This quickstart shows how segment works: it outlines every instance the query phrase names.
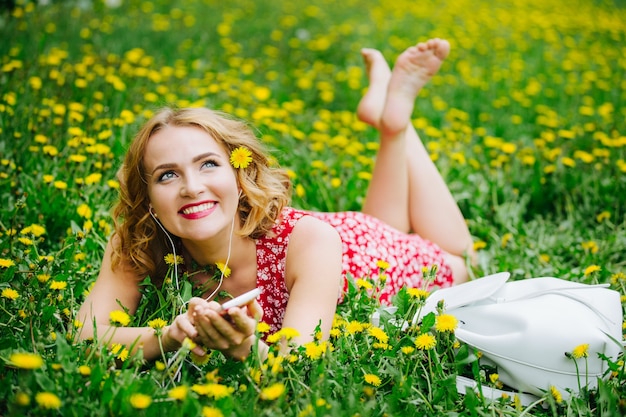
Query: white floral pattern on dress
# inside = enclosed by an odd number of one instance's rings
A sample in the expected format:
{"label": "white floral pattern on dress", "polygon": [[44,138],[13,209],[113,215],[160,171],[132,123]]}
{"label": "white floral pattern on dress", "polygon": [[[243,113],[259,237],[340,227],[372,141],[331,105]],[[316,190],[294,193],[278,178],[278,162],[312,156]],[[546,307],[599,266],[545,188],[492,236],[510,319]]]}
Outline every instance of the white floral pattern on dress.
{"label": "white floral pattern on dress", "polygon": [[[262,320],[270,326],[270,334],[280,330],[289,297],[284,274],[287,249],[291,233],[298,220],[304,216],[310,215],[330,224],[339,232],[343,245],[343,291],[348,290],[347,273],[355,278],[369,277],[375,280],[379,278],[378,261],[386,261],[390,266],[383,272],[387,277],[380,299],[383,304],[389,303],[392,297],[404,286],[418,288],[423,287],[423,268],[438,265],[437,277],[431,286],[446,287],[452,285],[452,272],[449,266],[444,260],[444,252],[435,244],[416,235],[400,232],[376,218],[360,212],[346,212],[324,213],[305,211],[287,207],[282,211],[282,215],[270,234],[256,241],[257,261],[257,285],[262,291],[259,301],[264,313]],[[342,299],[341,294],[338,301]]]}

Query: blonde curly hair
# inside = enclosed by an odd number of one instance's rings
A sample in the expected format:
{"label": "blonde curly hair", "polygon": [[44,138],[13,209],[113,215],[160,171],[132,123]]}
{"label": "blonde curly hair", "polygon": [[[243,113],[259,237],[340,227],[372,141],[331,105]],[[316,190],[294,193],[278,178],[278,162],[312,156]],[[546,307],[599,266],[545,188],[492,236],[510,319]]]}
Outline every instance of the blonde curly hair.
{"label": "blonde curly hair", "polygon": [[145,148],[151,136],[166,126],[193,126],[204,130],[222,146],[228,155],[236,148],[245,147],[251,152],[252,160],[245,169],[236,169],[235,173],[238,184],[242,191],[238,208],[241,221],[239,235],[256,239],[270,232],[282,210],[290,202],[291,184],[286,171],[271,164],[266,150],[253,131],[247,124],[224,113],[205,108],[187,108],[177,109],[168,107],[160,110],[142,127],[131,143],[117,175],[120,184],[118,201],[113,210],[113,217],[115,225],[112,261],[114,268],[124,262],[140,277],[150,276],[154,280],[161,281],[168,267],[162,258],[172,250],[166,236],[151,217],[144,161]]}

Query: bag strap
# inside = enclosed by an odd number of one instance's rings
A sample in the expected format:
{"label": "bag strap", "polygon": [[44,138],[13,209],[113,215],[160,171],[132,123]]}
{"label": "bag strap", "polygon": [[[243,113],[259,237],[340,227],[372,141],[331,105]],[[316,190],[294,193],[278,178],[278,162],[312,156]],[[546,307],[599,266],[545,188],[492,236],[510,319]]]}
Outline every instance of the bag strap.
{"label": "bag strap", "polygon": [[473,379],[458,375],[456,378],[456,384],[457,392],[462,395],[465,395],[467,388],[474,390],[478,389],[482,394],[482,396],[492,401],[500,399],[504,395],[508,395],[511,399],[516,395],[519,399],[522,406],[527,407],[534,403],[543,401],[543,399],[532,394],[520,392],[502,390],[479,384]]}
{"label": "bag strap", "polygon": [[[551,294],[565,297],[583,304],[607,322],[615,325],[616,323],[612,318],[607,316],[603,311],[596,307],[597,303],[593,304],[573,293],[575,291],[594,289],[608,289],[609,284],[586,284],[566,282],[573,285],[565,285],[558,287],[554,287],[547,289],[542,288],[532,292],[511,297],[493,297],[493,293],[489,298],[497,303],[506,302],[513,302],[525,299],[530,299]],[[524,281],[515,281],[519,283]],[[534,278],[538,280],[542,278]],[[515,282],[510,284],[515,284]]]}
{"label": "bag strap", "polygon": [[488,298],[498,291],[506,282],[510,276],[510,272],[500,272],[454,286],[434,291],[426,300],[425,304],[415,316],[412,321],[414,325],[423,317],[431,312],[436,311],[437,305],[441,300],[445,300],[446,309],[452,309]]}

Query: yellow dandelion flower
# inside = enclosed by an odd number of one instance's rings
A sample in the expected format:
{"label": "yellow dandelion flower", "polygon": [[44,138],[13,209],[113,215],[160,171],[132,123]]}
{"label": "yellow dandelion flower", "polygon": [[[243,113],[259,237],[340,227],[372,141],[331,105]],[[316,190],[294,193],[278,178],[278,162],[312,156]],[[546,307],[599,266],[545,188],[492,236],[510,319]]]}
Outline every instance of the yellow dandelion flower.
{"label": "yellow dandelion flower", "polygon": [[436,317],[435,328],[438,332],[453,332],[456,328],[458,324],[458,320],[455,316],[448,314],[442,314]]}
{"label": "yellow dandelion flower", "polygon": [[207,354],[206,349],[204,355],[200,355],[194,352],[190,352],[190,357],[192,361],[195,365],[202,366],[207,364],[211,358],[211,354]]}
{"label": "yellow dandelion flower", "polygon": [[495,373],[491,374],[489,376],[490,381],[495,384],[499,379],[499,374]]}
{"label": "yellow dandelion flower", "polygon": [[415,350],[415,348],[411,346],[405,346],[401,348],[401,350],[404,354],[408,355],[412,354]]}
{"label": "yellow dandelion flower", "polygon": [[128,349],[124,348],[121,348],[121,351],[120,349],[118,354],[117,352],[116,358],[123,362],[127,360],[129,355],[129,353]]}
{"label": "yellow dandelion flower", "polygon": [[44,145],[42,149],[44,153],[51,156],[55,156],[58,155],[59,151],[58,150],[55,146],[51,145]]}
{"label": "yellow dandelion flower", "polygon": [[286,388],[284,384],[280,382],[277,382],[263,389],[260,394],[260,399],[270,401],[275,400],[284,394]]}
{"label": "yellow dandelion flower", "polygon": [[385,270],[389,268],[390,267],[389,263],[383,260],[378,260],[376,263],[379,269]]}
{"label": "yellow dandelion flower", "polygon": [[297,184],[295,188],[295,194],[299,197],[304,197],[306,194],[306,190],[302,184]]}
{"label": "yellow dandelion flower", "polygon": [[47,409],[59,409],[62,403],[59,397],[52,393],[48,392],[41,392],[36,394],[35,400],[40,407]]}
{"label": "yellow dandelion flower", "polygon": [[126,326],[130,323],[131,319],[129,315],[125,312],[121,310],[115,310],[110,312],[109,317],[110,320],[113,325],[119,325]]}
{"label": "yellow dandelion flower", "polygon": [[148,408],[151,404],[153,399],[149,396],[145,394],[137,393],[135,393],[130,396],[129,400],[132,407],[136,409],[144,409]]}
{"label": "yellow dandelion flower", "polygon": [[229,277],[231,273],[231,269],[223,262],[216,262],[216,266],[221,273],[223,273],[224,277]]}
{"label": "yellow dandelion flower", "polygon": [[64,290],[67,286],[67,282],[65,281],[58,281],[54,280],[50,282],[50,289],[55,290]]}
{"label": "yellow dandelion flower", "polygon": [[364,324],[360,322],[356,321],[350,321],[352,322],[346,324],[345,326],[345,330],[350,334],[354,334],[362,332],[365,328]]}
{"label": "yellow dandelion flower", "polygon": [[355,282],[357,287],[361,289],[370,289],[373,287],[372,283],[364,279],[357,279]]}
{"label": "yellow dandelion flower", "polygon": [[409,288],[408,287],[407,292],[411,298],[414,298],[422,300],[426,299],[429,295],[429,292],[425,290],[416,288]]}
{"label": "yellow dandelion flower", "polygon": [[621,281],[626,281],[626,274],[621,272],[617,272],[610,277],[610,280],[611,284],[616,285]]}
{"label": "yellow dandelion flower", "polygon": [[252,154],[250,150],[245,147],[238,147],[231,152],[230,157],[230,162],[234,168],[247,168],[252,161]]}
{"label": "yellow dandelion flower", "polygon": [[597,265],[589,265],[584,271],[584,276],[587,276],[593,273],[597,272],[601,270],[601,267]]}
{"label": "yellow dandelion flower", "polygon": [[40,255],[39,258],[40,261],[44,261],[45,262],[50,263],[54,260],[54,256],[50,255]]}
{"label": "yellow dandelion flower", "polygon": [[77,207],[77,213],[80,217],[88,219],[92,217],[92,211],[90,207],[86,204],[82,204]]}
{"label": "yellow dandelion flower", "polygon": [[224,417],[223,413],[218,409],[213,407],[205,406],[202,409],[202,416],[205,417]]}
{"label": "yellow dandelion flower", "polygon": [[183,385],[172,388],[168,392],[168,397],[172,399],[181,401],[185,399],[187,397],[188,391],[189,390],[187,386]]}
{"label": "yellow dandelion flower", "polygon": [[270,343],[275,343],[284,338],[284,339],[288,341],[300,335],[296,329],[286,327],[271,335],[266,340]]}
{"label": "yellow dandelion flower", "polygon": [[59,180],[55,181],[54,180],[53,186],[58,189],[63,190],[67,189],[68,186],[66,182]]}
{"label": "yellow dandelion flower", "polygon": [[382,343],[387,343],[389,339],[388,335],[380,328],[378,327],[371,327],[368,329],[368,333],[371,337],[372,336]]}
{"label": "yellow dandelion flower", "polygon": [[329,345],[327,342],[315,343],[317,342],[310,342],[305,345],[305,352],[306,356],[312,360],[316,360],[320,358],[328,349]]}
{"label": "yellow dandelion flower", "polygon": [[225,385],[214,383],[210,383],[206,384],[195,384],[190,389],[200,395],[211,397],[217,400],[228,397],[234,390],[234,388]]}
{"label": "yellow dandelion flower", "polygon": [[423,350],[428,350],[433,349],[436,345],[436,340],[434,336],[430,334],[426,333],[419,335],[415,340],[415,344],[418,349]]}
{"label": "yellow dandelion flower", "polygon": [[35,236],[35,237],[39,237],[46,233],[46,231],[44,227],[40,225],[36,224],[30,224],[32,225],[26,227],[20,231],[20,234],[31,234]]}
{"label": "yellow dandelion flower", "polygon": [[11,288],[4,288],[1,293],[1,297],[11,300],[14,300],[20,297],[19,293],[15,290]]}
{"label": "yellow dandelion flower", "polygon": [[202,417],[224,417],[224,415],[220,409],[218,408],[205,406],[203,407],[202,408]]}
{"label": "yellow dandelion flower", "polygon": [[164,320],[160,318],[156,318],[156,319],[151,320],[147,323],[149,327],[150,327],[156,330],[156,329],[160,329],[164,328],[167,324],[168,323]]}
{"label": "yellow dandelion flower", "polygon": [[586,242],[582,242],[581,245],[584,250],[588,251],[593,254],[597,253],[599,249],[597,243],[594,241],[584,241]]}
{"label": "yellow dandelion flower", "polygon": [[337,328],[332,328],[329,333],[329,336],[333,338],[338,338],[340,335],[341,337],[341,330]]}
{"label": "yellow dandelion flower", "polygon": [[15,264],[12,260],[4,258],[0,258],[0,268],[8,268],[15,265]]}
{"label": "yellow dandelion flower", "polygon": [[577,359],[580,358],[584,357],[588,357],[588,354],[589,344],[582,344],[575,347],[572,352],[572,356]]}
{"label": "yellow dandelion flower", "polygon": [[183,340],[182,347],[185,349],[189,350],[193,350],[197,345],[194,341],[187,337]]}
{"label": "yellow dandelion flower", "polygon": [[19,240],[18,241],[24,245],[27,246],[33,245],[34,243],[32,239],[25,237],[21,237],[17,239]]}
{"label": "yellow dandelion flower", "polygon": [[17,392],[15,396],[15,402],[20,406],[24,407],[30,405],[30,403],[31,399],[30,399],[29,395],[23,392]]}
{"label": "yellow dandelion flower", "polygon": [[258,322],[256,327],[256,331],[261,334],[269,332],[270,328],[270,327],[267,323],[263,322]]}
{"label": "yellow dandelion flower", "polygon": [[259,384],[261,379],[262,373],[260,369],[250,369],[249,374],[253,381],[257,384]]}
{"label": "yellow dandelion flower", "polygon": [[380,386],[382,382],[381,380],[377,375],[373,374],[365,374],[364,377],[365,382],[376,387]]}
{"label": "yellow dandelion flower", "polygon": [[559,391],[555,386],[550,386],[550,394],[557,403],[561,403],[563,400],[562,395]]}
{"label": "yellow dandelion flower", "polygon": [[271,95],[271,91],[268,87],[258,86],[254,88],[252,92],[255,97],[260,101],[266,101]]}
{"label": "yellow dandelion flower", "polygon": [[95,184],[100,182],[102,178],[102,174],[98,173],[93,173],[84,178],[85,184],[90,185]]}
{"label": "yellow dandelion flower", "polygon": [[170,253],[164,256],[164,260],[168,266],[178,265],[183,263],[184,261],[182,257],[178,255],[174,256],[174,254]]}
{"label": "yellow dandelion flower", "polygon": [[473,247],[475,251],[478,251],[482,249],[486,248],[487,245],[486,242],[480,240],[475,242],[474,241]]}
{"label": "yellow dandelion flower", "polygon": [[85,365],[81,365],[80,367],[79,365],[78,371],[81,375],[85,376],[89,376],[91,373],[91,369],[89,366]]}
{"label": "yellow dandelion flower", "polygon": [[596,220],[599,224],[600,223],[606,220],[609,220],[611,216],[611,213],[607,211],[603,211],[596,216]]}
{"label": "yellow dandelion flower", "polygon": [[269,365],[269,370],[272,375],[277,375],[283,372],[284,368],[282,364],[283,364],[284,358],[285,357],[281,356],[275,358],[272,360],[268,361],[267,365],[264,365],[264,369],[267,369]]}
{"label": "yellow dandelion flower", "polygon": [[41,368],[43,365],[43,360],[40,355],[34,353],[30,353],[26,352],[22,353],[18,352],[10,355],[9,360],[10,365],[21,369],[25,369],[32,370]]}

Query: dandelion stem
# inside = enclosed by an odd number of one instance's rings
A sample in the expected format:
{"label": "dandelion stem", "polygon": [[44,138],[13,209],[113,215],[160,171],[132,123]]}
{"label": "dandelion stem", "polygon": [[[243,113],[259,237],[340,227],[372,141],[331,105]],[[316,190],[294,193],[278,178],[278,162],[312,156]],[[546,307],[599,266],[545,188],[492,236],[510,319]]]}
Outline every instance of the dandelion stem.
{"label": "dandelion stem", "polygon": [[529,413],[531,409],[535,407],[539,404],[545,400],[543,398],[539,398],[539,399],[532,403],[521,412],[518,417],[523,417],[528,413]]}

